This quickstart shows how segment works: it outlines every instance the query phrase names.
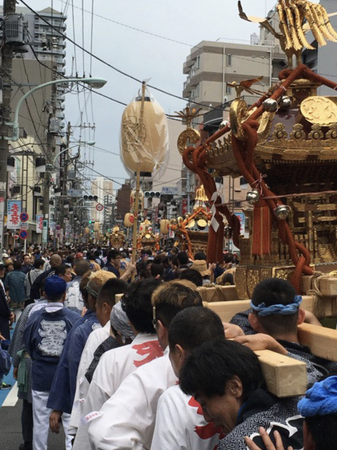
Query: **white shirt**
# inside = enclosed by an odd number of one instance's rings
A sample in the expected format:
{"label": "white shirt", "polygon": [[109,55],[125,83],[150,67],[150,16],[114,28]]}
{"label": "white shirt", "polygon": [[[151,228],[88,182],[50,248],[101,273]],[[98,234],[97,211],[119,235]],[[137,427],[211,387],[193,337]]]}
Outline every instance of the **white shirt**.
{"label": "white shirt", "polygon": [[[85,416],[93,411],[99,411],[106,401],[110,399],[117,390],[124,379],[139,367],[150,362],[154,359],[162,356],[163,352],[159,344],[156,334],[151,334],[139,333],[135,338],[131,344],[125,346],[110,350],[103,354],[94,373],[92,381],[90,384],[87,397],[84,403],[83,414]],[[87,422],[82,420],[78,428],[74,445],[72,450],[79,450],[90,449],[87,431]]]}
{"label": "white shirt", "polygon": [[150,449],[154,430],[157,405],[160,396],[166,388],[175,385],[178,381],[173,371],[168,355],[168,350],[164,356],[149,363],[135,371],[126,378],[112,398],[107,401],[93,420],[89,424],[89,438],[93,449],[100,450]]}
{"label": "white shirt", "polygon": [[80,291],[80,287],[81,277],[77,276],[72,280],[72,281],[67,284],[66,297],[64,303],[65,306],[71,310],[74,310],[81,313],[84,306],[84,302]]}
{"label": "white shirt", "polygon": [[89,388],[89,383],[85,376],[86,373],[94,357],[94,353],[101,343],[105,341],[109,337],[111,328],[110,320],[106,325],[93,331],[89,336],[82,353],[78,369],[76,383],[76,389],[72,411],[70,420],[68,434],[75,434],[80,422],[83,412],[84,400],[87,396]]}
{"label": "white shirt", "polygon": [[213,423],[207,423],[204,418],[201,406],[193,397],[184,394],[178,385],[171,387],[164,392],[159,399],[156,417],[156,421],[151,450],[167,449],[182,450],[211,450],[216,449],[219,442],[220,429],[216,429]]}

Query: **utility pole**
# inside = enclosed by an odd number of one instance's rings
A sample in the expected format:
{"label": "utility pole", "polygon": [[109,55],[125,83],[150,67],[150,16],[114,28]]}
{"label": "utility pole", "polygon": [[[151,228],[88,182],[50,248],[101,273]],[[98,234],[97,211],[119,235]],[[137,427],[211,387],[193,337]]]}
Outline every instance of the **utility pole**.
{"label": "utility pole", "polygon": [[[65,204],[64,200],[67,196],[67,179],[69,160],[69,150],[64,151],[66,152],[60,154],[60,159],[59,163],[60,169],[61,194],[59,214],[59,223],[61,230],[63,230],[65,236],[64,206]],[[69,149],[70,145],[71,125],[69,121],[67,125],[66,139],[65,148]]]}
{"label": "utility pole", "polygon": [[[13,53],[12,46],[6,43],[6,36],[4,32],[1,53],[1,62],[2,92],[3,97],[1,107],[0,130],[0,249],[3,249],[4,224],[5,204],[7,196],[7,169],[8,147],[8,140],[6,139],[9,135],[9,128],[7,124],[10,122],[11,116],[11,85],[12,63]],[[3,7],[4,20],[5,22],[8,15],[16,12],[16,0],[4,0]]]}
{"label": "utility pole", "polygon": [[[44,175],[44,181],[43,204],[43,214],[44,218],[48,223],[48,231],[50,227],[50,197],[51,177],[51,173],[50,169],[53,170],[51,165],[53,158],[52,156],[55,151],[55,130],[51,129],[52,120],[55,116],[56,104],[56,85],[52,85],[51,98],[51,103],[49,113],[48,125],[47,136],[47,155],[46,153],[47,162],[46,171]],[[55,72],[58,67],[53,65],[53,69]],[[48,244],[48,237],[47,242],[43,242],[43,244]],[[55,75],[52,77],[55,79]]]}

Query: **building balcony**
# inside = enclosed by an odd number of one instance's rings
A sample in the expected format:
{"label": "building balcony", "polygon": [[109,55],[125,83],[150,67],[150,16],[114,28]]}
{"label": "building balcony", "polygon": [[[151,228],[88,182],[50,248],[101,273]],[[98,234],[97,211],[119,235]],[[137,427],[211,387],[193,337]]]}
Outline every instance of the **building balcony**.
{"label": "building balcony", "polygon": [[212,110],[203,115],[203,124],[204,124],[203,128],[204,130],[212,133],[218,129],[222,121],[224,116],[222,104],[219,107]]}
{"label": "building balcony", "polygon": [[183,72],[184,74],[188,74],[190,70],[190,68],[194,65],[195,61],[195,59],[191,59],[191,57],[189,56],[186,61],[183,65]]}
{"label": "building balcony", "polygon": [[190,97],[191,93],[193,89],[192,88],[189,84],[185,82],[184,85],[183,93],[183,97]]}

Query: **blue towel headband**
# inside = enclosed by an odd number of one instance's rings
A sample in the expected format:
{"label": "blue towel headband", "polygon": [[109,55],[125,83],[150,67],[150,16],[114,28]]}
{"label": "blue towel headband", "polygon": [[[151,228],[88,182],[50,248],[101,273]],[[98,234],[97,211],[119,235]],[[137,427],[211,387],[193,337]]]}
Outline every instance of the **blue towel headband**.
{"label": "blue towel headband", "polygon": [[318,415],[324,415],[337,414],[337,376],[331,376],[319,382],[316,382],[307,392],[305,397],[299,401],[298,406],[299,413],[304,417],[312,417]]}
{"label": "blue towel headband", "polygon": [[251,308],[258,313],[259,316],[266,316],[274,314],[287,315],[291,315],[297,312],[299,308],[302,301],[302,296],[297,294],[294,298],[294,302],[286,305],[281,304],[277,304],[269,306],[266,306],[264,302],[255,307],[251,300],[250,304]]}

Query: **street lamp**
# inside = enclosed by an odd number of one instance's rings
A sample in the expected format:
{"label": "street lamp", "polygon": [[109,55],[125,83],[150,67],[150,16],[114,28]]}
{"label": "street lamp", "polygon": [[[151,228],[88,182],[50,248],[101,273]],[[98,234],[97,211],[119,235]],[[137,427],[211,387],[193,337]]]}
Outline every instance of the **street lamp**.
{"label": "street lamp", "polygon": [[12,125],[13,127],[13,135],[7,139],[14,141],[19,139],[19,123],[18,121],[19,111],[23,103],[27,98],[29,96],[38,90],[39,90],[52,85],[59,84],[75,82],[77,83],[81,82],[89,85],[96,89],[102,88],[106,84],[107,80],[100,78],[69,78],[65,79],[59,79],[44,83],[40,85],[36,86],[21,97],[18,102],[15,111],[14,116],[14,120]]}
{"label": "street lamp", "polygon": [[93,146],[97,143],[94,141],[78,141],[77,143],[64,149],[57,154],[56,155],[53,160],[52,165],[55,166],[56,159],[63,153],[64,153],[69,150],[78,146],[79,145],[83,144],[84,145]]}

